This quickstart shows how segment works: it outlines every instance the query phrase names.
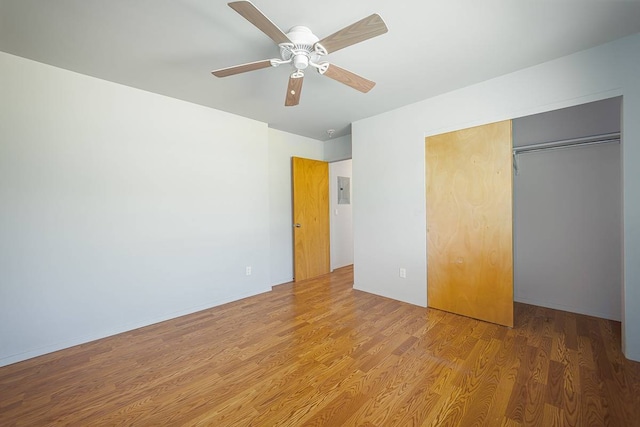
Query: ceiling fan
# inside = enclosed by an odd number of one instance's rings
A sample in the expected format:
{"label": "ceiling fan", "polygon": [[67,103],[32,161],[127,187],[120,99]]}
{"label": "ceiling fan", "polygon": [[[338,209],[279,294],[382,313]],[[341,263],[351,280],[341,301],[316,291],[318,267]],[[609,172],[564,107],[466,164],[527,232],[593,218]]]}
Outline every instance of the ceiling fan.
{"label": "ceiling fan", "polygon": [[280,47],[280,58],[268,59],[211,71],[217,77],[225,77],[250,71],[287,64],[291,64],[295,71],[290,75],[285,102],[285,106],[293,106],[299,103],[305,70],[310,66],[316,69],[319,73],[364,93],[372,89],[375,83],[338,66],[322,60],[323,57],[338,50],[380,35],[389,31],[379,14],[373,14],[326,37],[321,40],[311,32],[309,28],[302,26],[294,26],[286,34],[270,20],[255,6],[249,1],[236,1],[227,4],[233,9],[272,39]]}

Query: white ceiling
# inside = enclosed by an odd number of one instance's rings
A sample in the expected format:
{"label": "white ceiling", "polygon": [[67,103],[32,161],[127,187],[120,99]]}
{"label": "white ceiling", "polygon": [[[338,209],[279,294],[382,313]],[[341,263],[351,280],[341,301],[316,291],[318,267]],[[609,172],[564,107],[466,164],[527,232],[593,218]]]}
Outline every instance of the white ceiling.
{"label": "white ceiling", "polygon": [[279,56],[273,41],[220,0],[0,0],[0,50],[34,60],[88,75],[226,111],[268,123],[270,127],[321,140],[328,139],[326,129],[336,129],[335,137],[350,133],[351,122],[456,89],[640,32],[640,1],[598,0],[407,0],[403,1],[341,0],[253,0],[254,4],[285,32],[294,25],[305,25],[322,38],[376,11],[383,17],[389,29],[388,33],[328,55],[327,60],[377,82],[371,92],[364,94],[314,72],[306,74],[299,107],[283,107],[290,68],[269,68],[220,79],[210,75],[211,70]]}

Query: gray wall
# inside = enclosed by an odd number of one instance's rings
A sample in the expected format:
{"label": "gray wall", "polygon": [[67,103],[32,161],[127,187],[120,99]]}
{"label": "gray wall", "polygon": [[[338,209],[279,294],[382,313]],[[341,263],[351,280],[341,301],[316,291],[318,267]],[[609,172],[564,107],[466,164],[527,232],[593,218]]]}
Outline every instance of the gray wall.
{"label": "gray wall", "polygon": [[621,131],[621,113],[622,97],[614,97],[598,101],[587,103],[567,108],[558,109],[538,114],[518,118],[513,121],[513,143],[514,147],[553,141],[576,138]]}
{"label": "gray wall", "polygon": [[329,163],[330,211],[331,236],[330,240],[331,246],[331,270],[353,264],[353,224],[352,219],[353,187],[353,179],[350,180],[351,203],[347,204],[338,204],[338,195],[337,176],[352,178],[352,159]]}
{"label": "gray wall", "polygon": [[[349,135],[324,142],[269,128],[269,190],[270,232],[270,284],[275,285],[293,280],[293,251],[291,161],[292,156],[332,162],[329,166],[331,175],[338,168],[343,176],[351,176],[351,160],[335,160],[351,157],[351,136]],[[353,246],[351,212],[351,205],[333,206],[335,199],[333,191],[335,191],[334,178],[330,176],[331,206],[331,252],[332,268],[353,264]],[[334,215],[337,208],[339,215]]]}
{"label": "gray wall", "polygon": [[[622,206],[621,195],[620,145],[616,143],[518,154],[518,173],[514,178],[514,294],[516,301],[617,320],[621,319],[622,262],[621,257]],[[620,131],[621,98],[615,98],[513,120],[514,146],[518,146]]]}
{"label": "gray wall", "polygon": [[[270,129],[263,123],[0,53],[0,298],[0,366],[270,290],[270,285],[292,280],[291,156],[324,159],[324,142]],[[350,155],[350,137],[343,137],[328,151],[335,156]],[[252,275],[245,275],[245,266],[252,266]]]}
{"label": "gray wall", "polygon": [[[358,191],[353,211],[355,288],[419,305],[427,305],[425,161],[424,157],[425,137],[493,122],[536,114],[623,95],[623,138],[622,151],[624,238],[623,310],[622,317],[623,350],[628,358],[640,361],[640,230],[640,132],[640,33],[601,46],[511,73],[352,123],[353,159],[353,172]],[[407,267],[407,278],[398,278],[398,267]]]}
{"label": "gray wall", "polygon": [[[266,124],[189,103],[119,85],[5,54],[0,52],[0,310],[0,366],[269,290],[269,267],[268,129]],[[245,266],[252,266],[252,276],[245,275]]]}
{"label": "gray wall", "polygon": [[293,280],[293,255],[292,182],[292,156],[319,160],[323,159],[324,142],[273,129],[269,129],[269,206],[270,228],[270,285],[276,285]]}
{"label": "gray wall", "polygon": [[352,155],[352,146],[351,135],[345,135],[345,136],[333,139],[330,139],[324,142],[324,161],[333,162],[342,160],[351,159]]}

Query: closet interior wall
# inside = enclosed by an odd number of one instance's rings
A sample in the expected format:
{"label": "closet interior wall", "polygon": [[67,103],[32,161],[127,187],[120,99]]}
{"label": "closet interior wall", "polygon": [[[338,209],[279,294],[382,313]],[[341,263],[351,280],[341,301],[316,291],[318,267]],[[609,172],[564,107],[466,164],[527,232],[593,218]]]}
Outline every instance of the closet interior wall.
{"label": "closet interior wall", "polygon": [[[618,142],[604,143],[522,153],[517,155],[518,173],[514,175],[514,301],[616,320],[621,320],[622,261],[622,215],[621,148]],[[621,132],[621,97],[591,103],[513,120],[513,148],[535,144]]]}

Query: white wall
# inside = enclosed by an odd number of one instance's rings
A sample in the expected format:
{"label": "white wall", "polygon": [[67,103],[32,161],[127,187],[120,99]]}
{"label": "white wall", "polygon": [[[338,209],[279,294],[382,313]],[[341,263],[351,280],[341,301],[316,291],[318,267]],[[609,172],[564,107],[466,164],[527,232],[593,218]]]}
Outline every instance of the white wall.
{"label": "white wall", "polygon": [[[269,290],[269,238],[268,129],[266,124],[0,53],[0,365],[6,364]],[[253,275],[245,276],[246,265],[252,265]]]}
{"label": "white wall", "polygon": [[353,180],[350,181],[351,204],[338,204],[338,188],[337,177],[344,177],[352,178],[352,160],[342,160],[344,161],[334,162],[329,164],[330,207],[331,233],[330,239],[331,247],[331,270],[353,264],[353,231],[352,214],[353,192]]}
{"label": "white wall", "polygon": [[324,142],[324,149],[323,160],[329,162],[333,162],[342,160],[351,159],[352,155],[352,146],[351,135],[347,135],[345,136],[328,140]]}
{"label": "white wall", "polygon": [[269,147],[268,151],[269,159],[269,184],[270,248],[269,254],[270,262],[270,284],[275,285],[293,280],[293,241],[291,156],[300,157],[318,160],[323,160],[323,142],[269,128]]}
{"label": "white wall", "polygon": [[[624,226],[623,345],[626,357],[640,361],[640,220],[640,124],[640,47],[640,33],[602,46],[529,68],[353,123],[352,128],[353,154],[353,173],[358,187],[357,202],[354,206],[354,250],[355,288],[420,305],[426,305],[426,235],[424,137],[467,127],[528,115],[616,96],[623,95],[623,170]],[[400,279],[397,272],[400,266],[407,268],[407,279]]]}

